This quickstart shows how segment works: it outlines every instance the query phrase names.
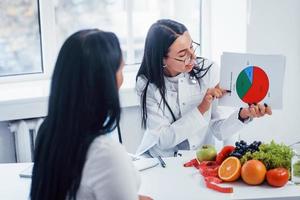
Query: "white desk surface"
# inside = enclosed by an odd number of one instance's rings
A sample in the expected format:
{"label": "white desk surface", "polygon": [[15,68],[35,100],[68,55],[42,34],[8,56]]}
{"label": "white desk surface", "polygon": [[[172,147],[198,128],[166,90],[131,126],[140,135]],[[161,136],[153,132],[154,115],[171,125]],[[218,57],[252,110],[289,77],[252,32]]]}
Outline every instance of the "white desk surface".
{"label": "white desk surface", "polygon": [[3,200],[24,200],[28,199],[30,187],[31,179],[29,178],[20,178],[19,174],[30,165],[33,165],[30,163],[15,163],[11,164],[0,164],[0,199]]}
{"label": "white desk surface", "polygon": [[[231,194],[224,194],[205,188],[202,176],[193,168],[184,168],[182,164],[194,157],[194,152],[185,152],[182,157],[172,158],[163,158],[167,166],[163,169],[160,165],[150,169],[141,172],[141,176],[142,184],[140,190],[140,194],[150,195],[155,200],[215,200],[238,199],[248,199],[289,200],[300,200],[300,186],[289,183],[285,186],[281,188],[274,188],[264,184],[260,186],[248,186],[240,181],[232,184],[222,184],[225,186],[233,186],[235,192]],[[0,200],[19,200],[28,199],[31,179],[27,178],[20,178],[18,174],[31,164],[29,163],[20,163],[16,164],[0,164]]]}

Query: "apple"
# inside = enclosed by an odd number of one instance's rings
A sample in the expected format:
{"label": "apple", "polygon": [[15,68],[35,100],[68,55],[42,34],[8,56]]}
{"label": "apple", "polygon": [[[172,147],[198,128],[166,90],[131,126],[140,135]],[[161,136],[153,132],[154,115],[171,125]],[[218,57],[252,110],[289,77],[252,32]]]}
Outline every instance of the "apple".
{"label": "apple", "polygon": [[215,160],[217,153],[217,152],[214,146],[210,145],[204,145],[199,149],[197,150],[196,155],[197,158],[199,162],[206,161],[211,161]]}

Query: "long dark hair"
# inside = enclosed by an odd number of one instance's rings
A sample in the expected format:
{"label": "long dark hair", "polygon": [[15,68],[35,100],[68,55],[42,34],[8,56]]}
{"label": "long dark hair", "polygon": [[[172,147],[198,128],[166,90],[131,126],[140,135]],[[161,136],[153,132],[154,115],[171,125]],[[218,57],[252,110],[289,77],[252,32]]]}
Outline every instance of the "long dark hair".
{"label": "long dark hair", "polygon": [[[163,102],[163,105],[166,106],[172,115],[174,121],[176,120],[174,115],[165,97],[165,93],[166,93],[164,77],[163,64],[163,59],[166,58],[170,47],[177,38],[182,35],[187,29],[184,25],[178,22],[168,19],[161,19],[152,25],[149,30],[146,39],[143,59],[136,78],[143,76],[148,80],[142,92],[140,102],[141,100],[142,116],[142,127],[146,129],[147,123],[147,117],[146,96],[148,87],[150,83],[154,84],[158,89],[160,93],[162,98],[160,104]],[[200,83],[199,79],[206,74],[210,67],[205,67],[204,64],[205,59],[201,57],[197,57],[197,66],[189,73],[193,76],[197,78],[199,85]]]}
{"label": "long dark hair", "polygon": [[89,30],[83,30],[75,33],[68,38],[63,45],[59,53],[53,74],[49,101],[48,114],[40,128],[38,133],[34,158],[34,164],[31,189],[30,195],[32,200],[55,200],[76,199],[76,194],[80,184],[83,169],[89,146],[96,137],[112,131],[116,126],[120,118],[120,108],[116,78],[116,73],[119,68],[122,59],[122,55],[119,42],[115,34],[94,29]]}

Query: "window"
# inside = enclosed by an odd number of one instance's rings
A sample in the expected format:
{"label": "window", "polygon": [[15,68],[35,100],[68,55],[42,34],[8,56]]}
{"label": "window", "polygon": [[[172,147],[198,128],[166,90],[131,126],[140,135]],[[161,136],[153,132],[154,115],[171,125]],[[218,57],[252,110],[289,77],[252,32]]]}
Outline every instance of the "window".
{"label": "window", "polygon": [[192,37],[196,42],[200,42],[200,12],[201,0],[195,0],[184,1],[180,0],[73,0],[64,1],[54,0],[47,1],[37,0],[1,0],[0,5],[0,82],[3,76],[13,76],[17,74],[27,74],[40,73],[40,76],[46,74],[50,77],[56,58],[58,52],[65,39],[71,34],[81,29],[92,28],[97,28],[102,30],[115,32],[119,38],[125,61],[127,65],[140,63],[143,55],[143,48],[147,32],[152,23],[161,18],[169,18],[181,22],[187,26]]}
{"label": "window", "polygon": [[192,0],[188,3],[178,0],[166,0],[164,1],[158,0],[101,0],[103,1],[95,0],[85,1],[81,0],[75,0],[71,1],[57,1],[55,5],[55,15],[57,31],[56,31],[59,47],[66,37],[77,30],[85,28],[98,28],[103,30],[115,32],[119,38],[125,61],[128,64],[140,63],[143,55],[143,48],[147,32],[151,25],[157,20],[163,18],[167,18],[174,19],[183,23],[187,26],[192,35],[196,41],[200,41],[200,0]]}
{"label": "window", "polygon": [[0,69],[0,77],[13,75],[33,73],[39,73],[43,72],[41,54],[41,46],[40,33],[39,18],[38,5],[37,1],[29,0],[26,1],[22,0],[1,0],[0,3]]}
{"label": "window", "polygon": [[129,33],[132,37],[132,48],[128,48],[132,50],[132,58],[127,58],[131,61],[137,63],[141,62],[143,54],[145,39],[148,30],[153,23],[159,19],[166,18],[172,19],[180,22],[186,25],[193,39],[198,42],[200,41],[200,0],[191,0],[187,1],[177,0],[167,0],[163,1],[159,0],[132,0],[131,12],[131,20],[128,22],[133,30]]}
{"label": "window", "polygon": [[[121,43],[122,49],[126,49],[127,40],[127,17],[125,0],[93,0],[85,1],[81,0],[61,1],[57,0],[54,6],[55,8],[55,13],[56,35],[58,47],[60,47],[66,38],[71,34],[81,29],[93,28],[97,28],[102,30],[109,31],[116,33]],[[126,55],[126,50],[124,52]]]}

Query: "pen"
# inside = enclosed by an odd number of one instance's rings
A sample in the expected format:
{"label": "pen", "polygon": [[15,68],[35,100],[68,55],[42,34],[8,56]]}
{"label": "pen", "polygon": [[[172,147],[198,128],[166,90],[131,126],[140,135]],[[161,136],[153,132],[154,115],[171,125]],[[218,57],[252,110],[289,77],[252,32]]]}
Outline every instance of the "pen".
{"label": "pen", "polygon": [[160,162],[162,167],[165,168],[166,166],[166,164],[161,157],[161,156],[156,157],[158,158],[159,162]]}

